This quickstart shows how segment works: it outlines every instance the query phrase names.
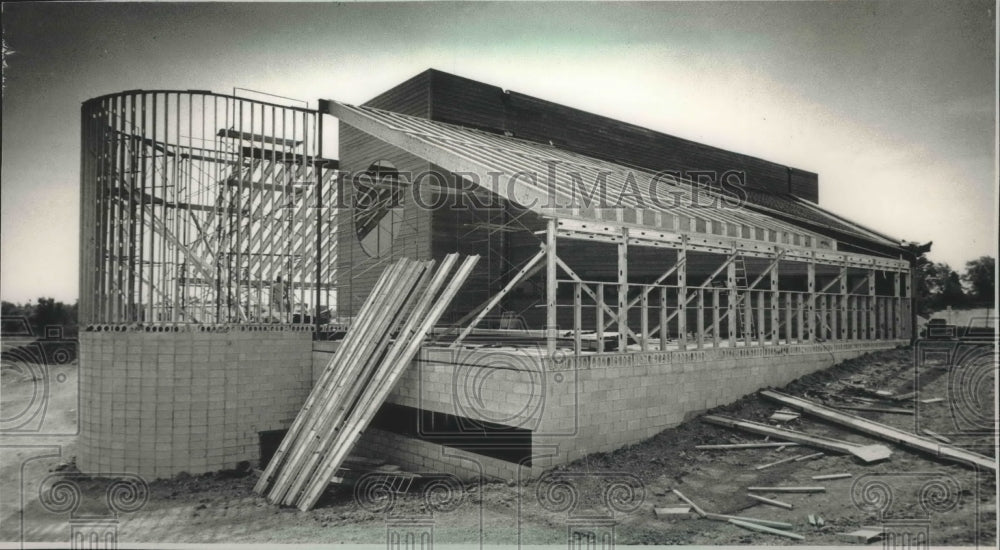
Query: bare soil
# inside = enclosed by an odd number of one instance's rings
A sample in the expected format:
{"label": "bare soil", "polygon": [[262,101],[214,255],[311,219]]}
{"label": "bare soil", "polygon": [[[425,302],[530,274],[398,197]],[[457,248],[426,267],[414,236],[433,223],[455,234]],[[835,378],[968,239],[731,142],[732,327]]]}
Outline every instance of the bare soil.
{"label": "bare soil", "polygon": [[[763,437],[709,425],[694,417],[643,442],[611,453],[595,454],[553,471],[573,480],[571,508],[544,506],[537,481],[468,483],[447,508],[429,505],[419,484],[378,511],[357,505],[351,487],[334,487],[310,513],[271,505],[251,491],[257,474],[236,470],[196,476],[182,475],[149,483],[149,501],[137,512],[118,517],[119,540],[128,542],[359,543],[385,544],[388,526],[399,520],[418,520],[432,526],[435,543],[496,544],[566,544],[568,528],[610,513],[604,496],[610,479],[625,474],[641,482],[631,501],[635,509],[613,514],[616,544],[718,544],[815,545],[846,544],[837,534],[869,525],[895,525],[905,520],[929,533],[931,545],[996,545],[996,475],[952,464],[886,442],[894,450],[890,461],[866,466],[847,456],[833,455],[756,470],[756,466],[791,456],[811,454],[817,451],[807,447],[711,451],[696,450],[698,444],[760,442]],[[909,431],[926,428],[953,438],[956,444],[995,457],[996,436],[990,431],[961,435],[956,417],[954,369],[943,363],[915,366],[911,348],[868,354],[792,382],[782,391],[833,405],[913,407],[916,400],[943,396],[944,403],[919,404],[917,415],[855,412],[863,416]],[[5,540],[66,541],[69,536],[68,514],[51,513],[37,502],[37,482],[71,457],[75,437],[0,438],[1,476],[4,491],[0,533]],[[709,512],[746,516],[792,523],[804,541],[748,531],[731,524],[690,516],[667,520],[655,517],[653,507],[683,506],[670,489],[679,490]],[[851,493],[854,483],[879,478],[890,490],[893,503],[883,515],[865,509]],[[781,406],[753,395],[709,412],[763,422]],[[814,494],[763,494],[794,505],[792,511],[761,504],[747,497],[747,486],[823,486],[826,492]],[[794,429],[859,443],[876,443],[874,439],[804,416],[785,425]],[[981,415],[993,416],[995,373],[985,385],[964,392]],[[918,393],[912,400],[868,403],[874,390]],[[99,502],[106,480],[80,484],[84,501]],[[814,474],[851,473],[851,478],[814,482]],[[58,450],[52,457],[23,462],[30,456],[42,454],[47,445]],[[53,399],[67,409],[76,405],[75,396]],[[22,383],[4,378],[4,397]],[[821,516],[824,526],[809,525],[808,514]],[[74,418],[64,409],[60,418]]]}

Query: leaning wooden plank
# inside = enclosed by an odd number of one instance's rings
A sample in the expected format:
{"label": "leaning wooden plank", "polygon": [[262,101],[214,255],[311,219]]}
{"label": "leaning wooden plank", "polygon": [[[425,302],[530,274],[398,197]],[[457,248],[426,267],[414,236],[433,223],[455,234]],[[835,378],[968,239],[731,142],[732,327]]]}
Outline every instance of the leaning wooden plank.
{"label": "leaning wooden plank", "polygon": [[748,493],[747,496],[752,499],[756,500],[763,503],[791,510],[793,507],[792,505],[784,502],[764,497],[750,493]]}
{"label": "leaning wooden plank", "polygon": [[[290,505],[295,503],[306,484],[311,482],[315,470],[320,459],[328,450],[330,443],[337,435],[344,420],[356,406],[367,388],[370,379],[377,373],[386,350],[390,344],[390,330],[374,331],[371,336],[375,343],[375,351],[369,354],[358,374],[342,379],[338,388],[347,388],[331,395],[324,410],[324,416],[317,426],[307,454],[304,458],[299,469],[285,489],[281,498],[283,503]],[[394,327],[405,319],[405,315],[420,297],[420,291],[424,286],[433,266],[429,266],[417,279],[409,278],[399,283],[401,291],[405,293],[405,298],[383,313],[383,317],[392,320],[392,325],[383,325]],[[453,255],[445,258],[445,264],[455,259]]]}
{"label": "leaning wooden plank", "polygon": [[[348,358],[352,357],[350,350],[352,343],[360,340],[361,332],[360,330],[348,331],[337,350],[311,391],[301,411],[296,417],[268,465],[255,486],[254,491],[260,494],[267,490],[273,480],[273,476],[284,463],[286,454],[296,441],[302,429],[310,420],[309,412],[321,397],[325,386],[331,377],[335,366],[339,365]],[[358,319],[366,323],[371,308],[364,307],[369,303],[376,300],[382,295],[387,283],[405,263],[398,262],[384,271],[375,284],[369,298],[359,311]]]}
{"label": "leaning wooden plank", "polygon": [[[387,396],[419,350],[428,332],[433,328],[468,277],[480,256],[470,256],[465,260],[440,296],[434,297],[432,293],[426,293],[434,303],[425,315],[421,315],[415,327],[408,326],[402,330],[392,348],[387,354],[385,360],[389,374],[379,385],[376,391],[366,396],[363,409],[354,412],[350,423],[324,460],[324,465],[318,469],[314,482],[303,494],[297,506],[304,511],[312,508],[328,484],[329,480],[360,437]],[[417,311],[410,318],[417,318]]]}
{"label": "leaning wooden plank", "polygon": [[354,397],[360,390],[360,386],[387,345],[387,336],[398,322],[398,314],[404,311],[412,297],[414,288],[425,274],[430,263],[410,262],[391,280],[387,299],[383,302],[375,302],[379,309],[367,325],[358,329],[364,331],[362,340],[350,351],[351,357],[346,363],[346,368],[338,370],[328,386],[324,390],[322,404],[311,416],[308,428],[303,430],[304,435],[301,442],[290,455],[289,462],[278,477],[268,497],[271,502],[282,502],[294,488],[298,480],[308,474],[306,465],[319,443],[321,437],[329,428],[329,418],[334,407],[344,403],[352,403]]}
{"label": "leaning wooden plank", "polygon": [[757,524],[730,518],[728,521],[733,524],[744,528],[750,530],[767,533],[797,540],[804,540],[805,537],[799,534],[781,530]]}
{"label": "leaning wooden plank", "polygon": [[675,489],[672,489],[672,492],[679,498],[694,509],[697,514],[702,517],[706,517],[706,512],[692,501],[689,499],[679,491]]}
{"label": "leaning wooden plank", "polygon": [[748,487],[746,491],[757,492],[766,492],[773,493],[777,492],[784,493],[814,493],[825,492],[825,487],[817,486],[771,486],[769,487],[762,486],[758,487]]}
{"label": "leaning wooden plank", "polygon": [[[448,270],[441,269],[431,282],[431,286],[410,314],[404,327],[383,360],[384,367],[378,379],[371,383],[359,409],[352,411],[351,417],[345,419],[343,430],[331,445],[318,468],[313,484],[306,488],[298,502],[299,509],[306,510],[313,506],[327,485],[327,480],[336,470],[367,426],[398,379],[409,366],[424,338],[440,317],[470,273],[479,256],[472,256],[465,260],[441,295],[437,297],[437,290],[446,278]],[[451,262],[456,256],[450,256],[446,261],[450,270]]]}
{"label": "leaning wooden plank", "polygon": [[[380,340],[381,352],[372,356],[363,374],[351,383],[352,389],[349,396],[343,399],[331,400],[330,411],[324,421],[322,430],[318,433],[316,442],[310,454],[283,496],[283,503],[291,505],[296,503],[303,492],[309,488],[316,478],[315,472],[322,467],[322,461],[335,445],[342,433],[350,423],[351,416],[357,409],[359,403],[365,404],[366,394],[371,392],[371,388],[383,374],[386,352],[390,342],[389,334],[385,334]],[[419,315],[419,304],[425,302],[427,293],[433,293],[436,288],[428,288],[422,296],[415,292],[409,294],[408,301],[419,300],[413,308],[409,302],[396,319],[410,323],[414,315]],[[440,281],[455,259],[456,255],[449,255],[433,278],[430,287],[436,281]]]}
{"label": "leaning wooden plank", "polygon": [[786,443],[782,442],[768,442],[764,443],[725,444],[718,444],[698,445],[694,447],[699,450],[726,450],[747,449],[785,447],[798,446],[798,443],[790,442]]}
{"label": "leaning wooden plank", "polygon": [[774,427],[750,421],[739,420],[715,415],[706,415],[701,418],[707,422],[760,434],[773,436],[830,451],[854,455],[866,463],[874,462],[886,459],[891,456],[891,450],[883,445],[870,445],[864,446],[824,437],[806,434],[784,428]]}
{"label": "leaning wooden plank", "polygon": [[762,470],[778,465],[790,462],[797,461],[804,456],[809,456],[807,455],[801,455],[797,456],[793,456],[789,457],[773,462],[756,466],[755,469],[758,470]]}
{"label": "leaning wooden plank", "polygon": [[936,397],[932,398],[928,398],[922,399],[919,401],[923,404],[930,404],[943,402],[946,400],[943,398],[939,397]]}
{"label": "leaning wooden plank", "polygon": [[357,321],[353,326],[339,349],[343,354],[338,353],[325,370],[323,381],[314,388],[320,399],[315,407],[304,408],[299,414],[305,419],[299,440],[295,442],[281,471],[274,482],[268,497],[273,502],[279,502],[285,486],[298,470],[301,457],[313,443],[317,423],[322,421],[324,411],[332,399],[331,392],[336,392],[344,380],[352,380],[356,378],[355,372],[371,353],[372,345],[368,337],[376,323],[380,321],[379,313],[400,297],[396,292],[401,292],[398,277],[410,269],[409,260],[398,262],[400,268],[388,278],[386,287],[382,293],[371,295]]}
{"label": "leaning wooden plank", "polygon": [[312,475],[321,454],[325,453],[326,448],[343,418],[356,405],[370,378],[377,370],[384,354],[390,343],[390,336],[418,297],[431,271],[433,261],[422,265],[427,268],[408,273],[398,284],[403,296],[381,312],[380,321],[368,336],[372,344],[356,374],[342,376],[335,390],[330,394],[307,444],[303,446],[303,454],[297,469],[291,477],[289,483],[282,488],[282,500],[284,504],[293,504],[304,485],[312,479]]}
{"label": "leaning wooden plank", "polygon": [[789,523],[771,520],[766,520],[757,518],[710,513],[706,513],[706,517],[709,519],[719,521],[726,521],[733,519],[749,522],[779,529],[789,529],[793,528],[793,525]]}
{"label": "leaning wooden plank", "polygon": [[852,477],[852,473],[839,473],[835,474],[829,474],[812,476],[811,480],[832,480],[843,479]]}
{"label": "leaning wooden plank", "polygon": [[386,346],[384,341],[396,322],[395,313],[404,310],[413,291],[413,286],[431,265],[421,262],[412,262],[407,260],[400,271],[388,281],[387,293],[381,302],[372,302],[373,310],[367,323],[358,327],[362,335],[360,340],[353,348],[347,347],[350,357],[343,366],[336,366],[330,381],[325,385],[321,405],[312,413],[307,430],[302,431],[305,435],[290,457],[289,463],[275,482],[268,498],[273,502],[281,502],[291,486],[301,476],[304,462],[317,445],[317,434],[323,433],[327,428],[331,407],[342,402],[350,403],[352,398],[358,391],[358,385]]}
{"label": "leaning wooden plank", "polygon": [[863,433],[877,437],[948,460],[968,465],[982,467],[994,472],[997,470],[997,460],[993,458],[921,437],[886,425],[826,407],[804,399],[798,398],[775,391],[765,390],[760,394],[768,398],[793,407],[828,421],[852,428]]}

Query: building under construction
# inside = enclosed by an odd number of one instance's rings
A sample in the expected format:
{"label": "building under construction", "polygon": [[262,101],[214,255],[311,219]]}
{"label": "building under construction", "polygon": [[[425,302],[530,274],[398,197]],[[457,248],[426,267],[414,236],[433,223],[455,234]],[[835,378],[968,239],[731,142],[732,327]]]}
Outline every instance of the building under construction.
{"label": "building under construction", "polygon": [[[359,106],[321,99],[315,109],[195,90],[125,91],[88,100],[82,106],[80,324],[81,392],[81,469],[160,477],[230,468],[240,461],[267,462],[389,266],[403,259],[444,262],[450,253],[479,257],[378,408],[351,428],[364,431],[353,453],[380,455],[410,470],[513,478],[642,440],[701,411],[867,352],[908,343],[912,335],[911,258],[901,242],[821,209],[817,174],[690,141],[430,69]],[[323,139],[337,131],[338,159],[324,157]]]}

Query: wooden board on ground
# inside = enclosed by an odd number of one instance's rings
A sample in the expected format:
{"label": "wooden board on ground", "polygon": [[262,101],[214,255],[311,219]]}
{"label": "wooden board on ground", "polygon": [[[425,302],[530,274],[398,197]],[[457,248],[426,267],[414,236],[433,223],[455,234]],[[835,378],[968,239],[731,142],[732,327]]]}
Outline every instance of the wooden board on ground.
{"label": "wooden board on ground", "polygon": [[685,506],[683,507],[654,507],[654,514],[659,518],[666,518],[682,516],[690,516],[692,511],[691,506]]}
{"label": "wooden board on ground", "polygon": [[997,472],[997,459],[928,439],[876,422],[840,411],[800,398],[770,390],[764,390],[760,394],[765,397],[800,410],[823,419],[858,431],[948,460],[975,467],[981,467],[993,472]]}
{"label": "wooden board on ground", "polygon": [[864,528],[848,533],[838,533],[838,537],[844,540],[857,543],[867,544],[882,537],[884,534],[884,529],[880,527],[864,527]]}
{"label": "wooden board on ground", "polygon": [[807,434],[783,428],[774,427],[751,421],[739,420],[718,415],[705,415],[700,419],[710,423],[760,434],[778,437],[819,448],[852,455],[867,463],[875,462],[887,459],[891,456],[891,450],[883,445],[859,445],[835,439]]}

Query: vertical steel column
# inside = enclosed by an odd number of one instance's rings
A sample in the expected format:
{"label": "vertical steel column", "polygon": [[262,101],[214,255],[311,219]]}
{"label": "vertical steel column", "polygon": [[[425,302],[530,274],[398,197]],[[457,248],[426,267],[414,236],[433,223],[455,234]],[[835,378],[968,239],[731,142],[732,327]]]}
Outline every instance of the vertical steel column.
{"label": "vertical steel column", "polygon": [[759,346],[765,346],[765,341],[766,328],[765,324],[766,293],[763,289],[757,292],[757,338]]}
{"label": "vertical steel column", "polygon": [[916,321],[917,311],[916,305],[913,299],[913,291],[916,287],[916,276],[915,261],[910,263],[910,269],[906,276],[902,281],[903,285],[902,289],[903,299],[905,306],[906,319],[904,327],[904,335],[912,341],[918,336],[916,329],[917,325]]}
{"label": "vertical steel column", "polygon": [[317,131],[315,139],[316,147],[314,159],[314,169],[316,180],[316,214],[315,218],[316,232],[315,292],[314,329],[318,333],[321,326],[321,285],[324,281],[322,276],[323,258],[324,219],[323,210],[324,206],[323,197],[323,171],[325,167],[322,160],[323,156],[323,113],[317,109],[315,116]]}
{"label": "vertical steel column", "polygon": [[874,269],[867,270],[868,294],[868,339],[873,340],[878,338],[876,323],[876,306],[875,273]]}
{"label": "vertical steel column", "polygon": [[895,339],[901,338],[901,316],[900,312],[901,300],[901,273],[897,271],[893,273],[893,281],[894,291],[892,301],[893,318],[892,322],[891,337]]}
{"label": "vertical steel column", "polygon": [[574,355],[577,356],[581,355],[582,349],[582,283],[576,282],[573,286],[574,297],[573,298],[573,319]]}
{"label": "vertical steel column", "polygon": [[[677,264],[677,306],[678,350],[685,350],[687,343],[687,320],[686,307],[687,297],[686,274],[687,263],[686,259],[687,247],[687,239],[686,235],[682,235],[681,247],[678,251]],[[660,330],[666,330],[665,326]]]}
{"label": "vertical steel column", "polygon": [[668,335],[667,321],[668,317],[668,291],[666,286],[661,286],[659,294],[659,348],[662,352],[667,349]]}
{"label": "vertical steel column", "polygon": [[789,292],[784,292],[785,332],[785,340],[786,344],[792,344],[794,340],[793,339],[793,295]]}
{"label": "vertical steel column", "polygon": [[727,337],[730,348],[735,348],[737,335],[736,330],[738,313],[736,308],[738,299],[736,287],[736,267],[735,262],[730,262],[727,267]]}
{"label": "vertical steel column", "polygon": [[78,308],[78,324],[83,325],[91,324],[90,315],[92,293],[89,288],[90,250],[90,233],[92,226],[89,214],[90,194],[91,185],[88,159],[90,142],[89,137],[90,128],[88,106],[85,102],[81,107],[80,120],[80,175],[80,195],[79,216],[81,227],[79,238]]}
{"label": "vertical steel column", "polygon": [[842,266],[840,270],[839,288],[840,304],[840,309],[839,313],[840,317],[840,340],[846,340],[849,338],[848,329],[848,279],[848,270],[846,266]]}
{"label": "vertical steel column", "polygon": [[618,334],[618,351],[623,352],[627,351],[628,339],[628,267],[627,263],[628,255],[628,244],[629,232],[627,228],[622,228],[621,233],[621,241],[618,246]]}
{"label": "vertical steel column", "polygon": [[808,342],[815,343],[817,334],[816,303],[815,260],[810,258],[807,265],[807,283],[808,301],[807,305],[808,333]]}
{"label": "vertical steel column", "polygon": [[598,353],[603,353],[605,349],[604,346],[604,315],[605,299],[604,284],[598,282],[596,292],[596,309],[595,307],[596,317],[595,334],[597,341],[596,345]]}
{"label": "vertical steel column", "polygon": [[557,324],[557,312],[556,308],[557,294],[556,231],[556,219],[550,217],[547,221],[546,238],[546,336],[547,354],[550,358],[554,356],[556,350]]}
{"label": "vertical steel column", "polygon": [[705,320],[704,315],[705,304],[704,295],[704,289],[700,287],[696,288],[697,296],[696,325],[696,341],[697,349],[703,349],[704,345],[704,324]]}
{"label": "vertical steel column", "polygon": [[650,288],[642,287],[640,295],[640,344],[642,351],[647,351],[648,347],[649,333],[649,298],[648,296]]}
{"label": "vertical steel column", "polygon": [[713,348],[720,348],[720,290],[714,287],[712,295],[712,336]]}
{"label": "vertical steel column", "polygon": [[770,272],[770,287],[771,313],[770,317],[771,329],[771,341],[772,345],[778,345],[780,336],[779,331],[780,324],[779,317],[779,271],[780,261],[776,259],[773,267]]}

